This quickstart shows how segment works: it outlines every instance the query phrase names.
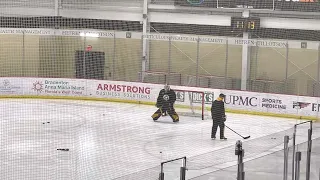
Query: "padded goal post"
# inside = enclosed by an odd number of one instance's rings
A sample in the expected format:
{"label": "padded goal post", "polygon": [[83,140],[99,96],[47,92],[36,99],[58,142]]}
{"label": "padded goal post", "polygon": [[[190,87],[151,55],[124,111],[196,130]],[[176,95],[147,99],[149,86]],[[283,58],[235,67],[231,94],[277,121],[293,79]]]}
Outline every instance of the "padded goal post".
{"label": "padded goal post", "polygon": [[201,118],[202,120],[209,119],[211,114],[210,111],[211,103],[213,100],[213,93],[211,93],[200,91],[185,90],[179,89],[173,89],[177,95],[177,99],[175,105],[176,112],[177,112],[179,116],[184,116]]}

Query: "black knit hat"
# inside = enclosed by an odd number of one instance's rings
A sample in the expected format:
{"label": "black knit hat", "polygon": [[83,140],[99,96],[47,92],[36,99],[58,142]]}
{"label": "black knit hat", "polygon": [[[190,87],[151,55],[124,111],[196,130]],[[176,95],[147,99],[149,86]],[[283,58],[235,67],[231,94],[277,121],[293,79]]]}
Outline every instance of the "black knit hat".
{"label": "black knit hat", "polygon": [[225,98],[225,94],[222,93],[218,96],[224,98]]}

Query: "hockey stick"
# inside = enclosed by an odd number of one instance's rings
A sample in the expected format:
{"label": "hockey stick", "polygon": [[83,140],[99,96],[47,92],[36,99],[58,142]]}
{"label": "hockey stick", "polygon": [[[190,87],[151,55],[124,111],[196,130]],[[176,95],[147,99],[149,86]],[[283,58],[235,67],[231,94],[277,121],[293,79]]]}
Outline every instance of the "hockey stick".
{"label": "hockey stick", "polygon": [[232,129],[225,125],[226,127],[235,133],[240,136],[244,139],[249,139],[250,137],[251,136],[244,137]]}

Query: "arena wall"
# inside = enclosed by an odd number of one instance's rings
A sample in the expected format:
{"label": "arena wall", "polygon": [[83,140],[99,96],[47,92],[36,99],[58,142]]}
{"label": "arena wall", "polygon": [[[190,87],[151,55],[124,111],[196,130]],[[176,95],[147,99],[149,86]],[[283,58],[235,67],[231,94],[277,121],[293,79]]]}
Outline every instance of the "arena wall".
{"label": "arena wall", "polygon": [[[1,77],[0,82],[2,82],[0,86],[0,98],[30,98],[53,99],[93,100],[98,101],[106,101],[132,103],[154,105],[159,92],[164,86],[160,84],[137,83],[133,82],[117,81],[94,80],[76,79],[50,78],[31,78],[9,77]],[[292,118],[318,120],[320,109],[320,98],[301,96],[284,95],[239,91],[191,87],[175,86],[170,86],[177,91],[178,98],[175,106],[179,108],[186,108],[190,105],[187,99],[187,91],[195,91],[204,92],[205,106],[208,112],[212,101],[216,99],[221,92],[227,95],[225,101],[228,112],[235,113],[243,113],[259,115],[265,115]],[[194,106],[201,107],[202,97],[199,92],[192,94],[194,102]]]}

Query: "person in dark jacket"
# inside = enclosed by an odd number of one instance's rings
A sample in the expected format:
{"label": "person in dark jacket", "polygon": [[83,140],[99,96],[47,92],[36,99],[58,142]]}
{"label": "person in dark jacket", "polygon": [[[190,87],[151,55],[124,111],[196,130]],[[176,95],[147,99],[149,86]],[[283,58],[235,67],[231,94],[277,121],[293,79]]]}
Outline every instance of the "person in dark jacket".
{"label": "person in dark jacket", "polygon": [[211,134],[211,138],[214,139],[216,138],[216,134],[218,126],[219,126],[220,130],[220,139],[224,140],[228,139],[224,136],[224,129],[225,127],[224,122],[226,121],[226,117],[224,103],[225,94],[220,94],[218,98],[213,102],[212,103],[211,109],[211,113],[213,121],[212,131]]}
{"label": "person in dark jacket", "polygon": [[165,85],[163,89],[159,92],[159,94],[157,98],[156,107],[159,109],[150,117],[152,117],[154,121],[158,120],[160,117],[165,115],[168,113],[171,118],[172,118],[173,122],[177,122],[179,121],[179,117],[174,108],[174,104],[176,100],[176,93],[171,89],[169,85]]}

